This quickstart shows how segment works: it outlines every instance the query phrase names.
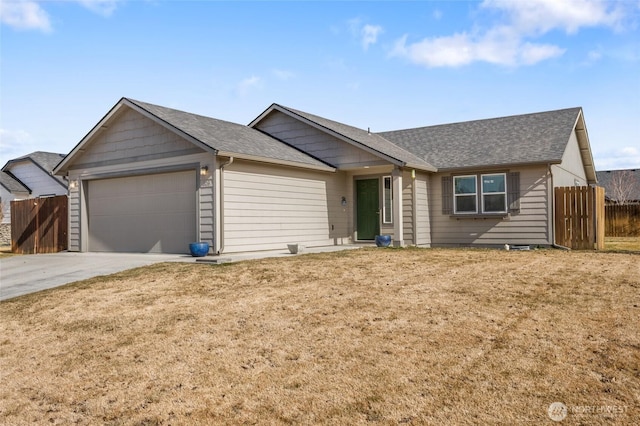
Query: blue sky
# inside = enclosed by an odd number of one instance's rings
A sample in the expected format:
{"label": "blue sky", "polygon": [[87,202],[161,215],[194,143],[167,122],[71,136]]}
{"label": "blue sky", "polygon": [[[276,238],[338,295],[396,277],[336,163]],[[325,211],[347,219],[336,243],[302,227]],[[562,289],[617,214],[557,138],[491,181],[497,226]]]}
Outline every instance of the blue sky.
{"label": "blue sky", "polygon": [[275,102],[363,128],[382,131],[583,106],[597,170],[640,167],[640,0],[612,1],[577,0],[357,2],[247,2],[132,0],[1,0],[0,9],[0,163],[36,150],[68,153],[122,96],[245,124]]}

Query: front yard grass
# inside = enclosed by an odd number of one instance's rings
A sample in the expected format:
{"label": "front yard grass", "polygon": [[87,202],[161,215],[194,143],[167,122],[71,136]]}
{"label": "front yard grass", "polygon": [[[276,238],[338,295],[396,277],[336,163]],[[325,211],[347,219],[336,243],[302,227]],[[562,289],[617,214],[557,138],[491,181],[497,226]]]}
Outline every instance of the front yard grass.
{"label": "front yard grass", "polygon": [[410,249],[363,249],[319,255],[305,255],[221,265],[165,263],[89,280],[0,303],[0,424],[334,424],[552,424],[547,411],[552,402],[563,402],[568,408],[567,424],[633,424],[640,416],[640,255],[589,252]]}

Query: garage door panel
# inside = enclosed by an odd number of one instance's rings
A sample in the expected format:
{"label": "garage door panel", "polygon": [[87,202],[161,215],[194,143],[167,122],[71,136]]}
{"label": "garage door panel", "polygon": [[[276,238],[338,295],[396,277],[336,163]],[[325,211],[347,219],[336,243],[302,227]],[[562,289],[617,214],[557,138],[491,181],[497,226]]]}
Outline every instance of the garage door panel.
{"label": "garage door panel", "polygon": [[188,250],[188,243],[196,240],[196,178],[195,171],[137,176],[90,181],[89,186],[89,251],[184,253]]}

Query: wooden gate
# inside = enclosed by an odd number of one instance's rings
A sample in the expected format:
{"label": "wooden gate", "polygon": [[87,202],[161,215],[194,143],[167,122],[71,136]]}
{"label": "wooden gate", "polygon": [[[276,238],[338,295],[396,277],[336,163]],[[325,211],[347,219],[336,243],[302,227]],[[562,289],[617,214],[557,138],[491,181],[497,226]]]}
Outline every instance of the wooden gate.
{"label": "wooden gate", "polygon": [[67,232],[68,226],[68,203],[66,195],[51,197],[37,198],[15,201],[11,201],[11,245],[13,253],[27,254],[42,253],[52,253],[66,250],[68,246]]}
{"label": "wooden gate", "polygon": [[593,186],[575,186],[571,187],[555,187],[555,244],[573,249],[604,249],[605,212],[604,203],[604,188]]}

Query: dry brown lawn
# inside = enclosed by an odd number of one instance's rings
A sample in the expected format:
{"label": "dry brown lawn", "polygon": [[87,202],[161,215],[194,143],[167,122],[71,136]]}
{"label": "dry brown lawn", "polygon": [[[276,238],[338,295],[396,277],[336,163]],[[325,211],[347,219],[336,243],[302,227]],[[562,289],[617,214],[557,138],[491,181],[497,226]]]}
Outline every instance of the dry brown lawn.
{"label": "dry brown lawn", "polygon": [[610,251],[616,251],[623,252],[621,251],[634,252],[640,255],[640,237],[605,237],[605,250]]}
{"label": "dry brown lawn", "polygon": [[546,411],[552,402],[562,402],[569,408],[565,424],[634,424],[640,417],[640,255],[546,250],[523,252],[423,249],[363,249],[351,251],[218,265],[166,263],[98,278],[0,303],[0,424],[104,424],[108,425],[201,424],[553,424]]}

